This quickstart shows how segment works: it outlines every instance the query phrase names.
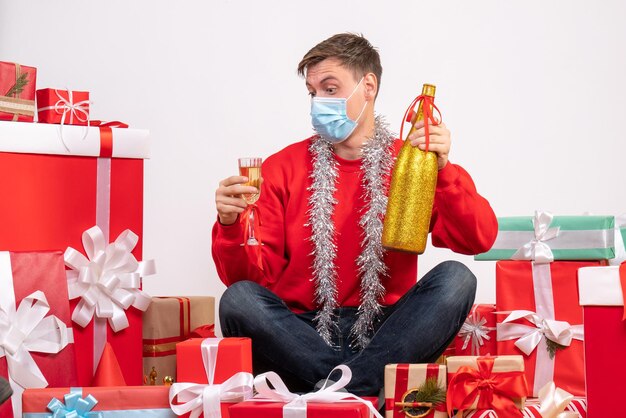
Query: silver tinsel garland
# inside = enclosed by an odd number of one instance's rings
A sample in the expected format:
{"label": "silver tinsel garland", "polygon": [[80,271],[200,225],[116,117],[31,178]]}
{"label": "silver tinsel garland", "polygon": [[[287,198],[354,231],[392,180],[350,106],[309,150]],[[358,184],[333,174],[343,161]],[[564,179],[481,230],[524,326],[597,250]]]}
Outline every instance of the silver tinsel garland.
{"label": "silver tinsel garland", "polygon": [[[387,268],[383,261],[384,251],[381,243],[383,220],[387,204],[386,185],[393,162],[392,149],[394,138],[381,116],[377,116],[375,122],[375,132],[373,137],[367,141],[362,150],[362,169],[364,173],[362,185],[364,191],[365,209],[361,216],[359,223],[363,230],[362,251],[357,260],[358,271],[361,281],[360,303],[357,319],[351,330],[353,345],[361,349],[368,343],[373,333],[374,322],[382,311],[379,301],[384,295],[385,291],[380,279],[387,274]],[[312,184],[309,189],[312,193],[309,202],[309,224],[312,228],[313,256],[313,275],[316,283],[315,300],[320,308],[315,318],[317,331],[327,344],[332,345],[333,332],[337,332],[338,328],[333,313],[337,305],[337,286],[335,230],[332,218],[335,203],[334,194],[336,190],[335,184],[338,176],[338,164],[334,157],[332,144],[321,136],[312,141],[310,149],[313,159]]]}

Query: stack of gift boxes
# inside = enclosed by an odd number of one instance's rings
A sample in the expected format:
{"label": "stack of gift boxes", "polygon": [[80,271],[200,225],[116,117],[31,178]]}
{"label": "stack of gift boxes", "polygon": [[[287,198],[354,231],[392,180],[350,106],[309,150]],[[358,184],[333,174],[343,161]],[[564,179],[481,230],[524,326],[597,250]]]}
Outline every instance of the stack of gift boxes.
{"label": "stack of gift boxes", "polygon": [[[89,118],[89,93],[54,89],[35,90],[36,69],[0,61],[0,154],[0,193],[5,203],[0,206],[0,365],[0,376],[8,378],[16,394],[0,408],[0,417],[89,416],[242,417],[378,417],[376,399],[361,399],[341,390],[350,379],[351,370],[340,366],[341,379],[318,391],[301,396],[291,393],[275,372],[252,376],[251,341],[245,338],[214,338],[213,327],[213,297],[150,297],[141,290],[142,279],[154,273],[154,263],[142,260],[143,160],[149,155],[148,132],[118,123],[103,123]],[[621,379],[609,386],[612,374],[626,371],[622,347],[626,346],[624,302],[626,268],[607,264],[615,255],[613,216],[553,217],[545,212],[532,217],[499,219],[500,231],[494,247],[476,260],[496,260],[496,305],[475,305],[453,344],[446,350],[443,364],[389,364],[385,371],[385,409],[387,418],[416,417],[556,417],[559,413],[596,418],[614,415],[615,399],[626,387]],[[623,237],[616,241],[623,253]],[[31,123],[37,110],[38,124]]]}

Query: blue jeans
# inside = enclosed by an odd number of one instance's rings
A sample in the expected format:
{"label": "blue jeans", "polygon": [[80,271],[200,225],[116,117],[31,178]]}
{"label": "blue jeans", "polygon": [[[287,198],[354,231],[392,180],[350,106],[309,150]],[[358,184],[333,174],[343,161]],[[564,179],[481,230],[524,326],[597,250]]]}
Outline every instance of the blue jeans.
{"label": "blue jeans", "polygon": [[464,322],[473,304],[476,290],[476,278],[467,267],[457,261],[446,261],[437,266],[427,274],[393,305],[384,307],[381,320],[376,323],[375,332],[369,344],[359,352],[350,348],[350,330],[355,321],[357,308],[349,307],[338,308],[336,312],[340,333],[335,341],[339,349],[328,346],[317,333],[313,320],[316,311],[294,314],[278,296],[269,290],[251,281],[242,281],[232,284],[222,296],[219,308],[219,317],[224,337],[250,337],[252,341],[253,367],[256,374],[271,370],[278,373],[292,392],[310,392],[318,381],[327,377],[330,371],[339,364],[345,364],[351,368],[353,376],[347,388],[351,393],[361,396],[377,396],[384,383],[384,368],[387,363],[423,363],[434,362],[451,342]]}

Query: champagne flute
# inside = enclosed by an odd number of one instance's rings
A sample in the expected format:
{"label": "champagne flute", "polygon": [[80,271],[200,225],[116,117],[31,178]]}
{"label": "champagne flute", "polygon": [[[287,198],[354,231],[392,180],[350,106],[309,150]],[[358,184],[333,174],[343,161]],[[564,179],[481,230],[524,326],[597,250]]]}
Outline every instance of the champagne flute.
{"label": "champagne flute", "polygon": [[[251,158],[240,158],[238,159],[240,175],[248,178],[248,182],[243,184],[257,188],[257,193],[244,193],[243,196],[244,200],[250,205],[254,205],[260,197],[260,183],[262,158],[256,157]],[[250,218],[248,224],[248,241],[244,244],[251,245],[259,245],[259,241],[255,238],[254,223],[254,210],[250,210],[249,215]]]}

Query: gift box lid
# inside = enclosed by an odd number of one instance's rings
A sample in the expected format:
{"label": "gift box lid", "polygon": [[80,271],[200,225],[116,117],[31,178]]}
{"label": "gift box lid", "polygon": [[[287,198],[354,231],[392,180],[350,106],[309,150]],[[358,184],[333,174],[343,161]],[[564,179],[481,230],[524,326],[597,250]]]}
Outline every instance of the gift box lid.
{"label": "gift box lid", "polygon": [[[614,241],[614,216],[553,216],[547,212],[539,212],[534,216],[498,217],[498,235],[491,249],[484,253],[475,256],[475,260],[531,259],[530,258],[513,257],[523,246],[530,246],[533,241],[543,244],[549,247],[555,260],[591,260],[610,259],[615,256]],[[554,229],[555,236],[537,237],[535,230],[535,224],[539,220],[550,220],[547,229]]]}
{"label": "gift box lid", "polygon": [[620,266],[604,266],[602,267],[586,267],[578,269],[579,297],[580,306],[624,306],[624,299],[622,286],[620,280]]}
{"label": "gift box lid", "polygon": [[[92,127],[36,123],[24,123],[5,121],[0,121],[0,152],[85,156],[99,157],[101,148],[101,137],[99,127]],[[150,154],[149,131],[144,129],[131,129],[111,128],[113,135],[112,158],[121,158],[148,159]]]}

